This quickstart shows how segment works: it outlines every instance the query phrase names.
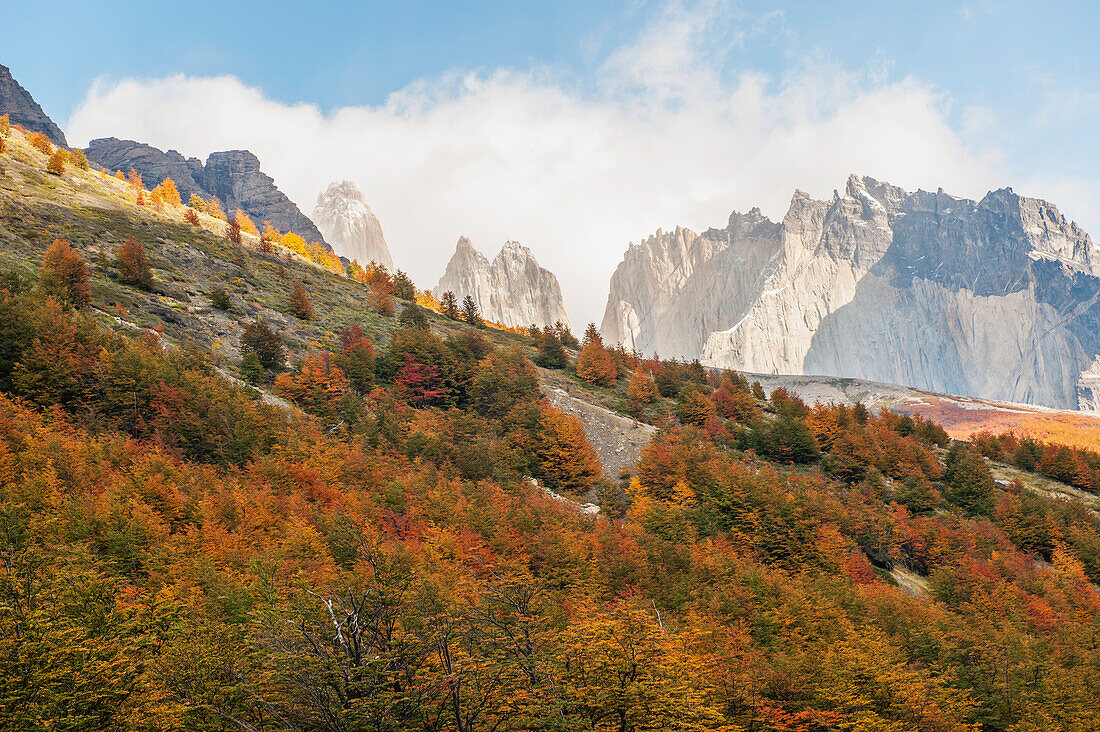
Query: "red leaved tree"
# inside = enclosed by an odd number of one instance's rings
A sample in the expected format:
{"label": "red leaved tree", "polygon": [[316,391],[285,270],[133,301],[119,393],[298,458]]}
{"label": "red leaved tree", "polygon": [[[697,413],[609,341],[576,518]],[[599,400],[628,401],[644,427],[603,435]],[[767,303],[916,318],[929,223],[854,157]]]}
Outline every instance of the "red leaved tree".
{"label": "red leaved tree", "polygon": [[412,354],[406,354],[404,363],[397,373],[394,380],[398,394],[410,404],[417,407],[428,406],[441,400],[446,396],[446,390],[443,384],[440,369],[434,366],[422,364],[416,361]]}

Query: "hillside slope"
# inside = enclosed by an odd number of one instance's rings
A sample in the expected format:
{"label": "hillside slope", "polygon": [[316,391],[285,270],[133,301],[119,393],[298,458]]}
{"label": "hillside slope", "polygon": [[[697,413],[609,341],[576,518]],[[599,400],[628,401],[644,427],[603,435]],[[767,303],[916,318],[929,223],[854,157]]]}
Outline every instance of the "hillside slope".
{"label": "hillside slope", "polygon": [[[563,328],[528,336],[466,324],[387,297],[394,284],[377,271],[344,277],[271,240],[229,241],[225,223],[166,204],[110,176],[69,167],[58,176],[42,173],[47,160],[15,132],[0,157],[0,678],[0,727],[16,729],[465,732],[496,730],[918,730],[933,732],[1098,728],[1100,521],[1088,503],[1100,487],[1100,454],[1004,435],[956,444],[930,420],[842,405],[807,405],[781,387],[768,393],[739,374],[709,372],[698,364],[640,359],[587,333],[579,352]],[[608,480],[586,434],[638,434],[622,474]],[[1074,482],[1078,492],[993,478],[1021,465]],[[562,390],[588,423],[550,405],[539,386]],[[240,363],[234,333],[247,327],[251,335]],[[212,306],[217,286],[231,291],[227,310]],[[152,282],[142,279],[141,253],[152,260]],[[295,352],[286,364],[272,356],[285,343]],[[257,333],[257,316],[280,328]]]}

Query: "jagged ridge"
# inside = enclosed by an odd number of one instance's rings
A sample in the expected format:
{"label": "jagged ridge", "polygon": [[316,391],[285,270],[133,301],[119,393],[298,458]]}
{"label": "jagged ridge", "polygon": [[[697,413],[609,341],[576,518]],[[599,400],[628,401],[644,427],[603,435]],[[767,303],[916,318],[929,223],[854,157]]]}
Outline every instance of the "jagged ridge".
{"label": "jagged ridge", "polygon": [[332,183],[319,195],[311,217],[336,253],[350,260],[355,260],[364,265],[373,261],[392,271],[393,262],[379,221],[366,203],[361,193],[354,183],[346,180]]}
{"label": "jagged ridge", "polygon": [[261,171],[259,158],[247,150],[212,152],[205,165],[196,157],[186,158],[174,149],[164,152],[148,144],[110,137],[92,140],[85,152],[92,163],[112,171],[117,170],[128,172],[131,168],[140,173],[146,186],[151,188],[170,176],[185,200],[194,193],[204,197],[217,196],[229,213],[240,207],[260,226],[265,220],[281,231],[291,231],[312,242],[326,243],[320,231],[275,184],[273,179]]}
{"label": "jagged ridge", "polygon": [[518,242],[508,241],[491,262],[473,246],[468,238],[461,236],[456,246],[456,250],[434,292],[438,298],[446,291],[453,291],[460,300],[468,295],[473,296],[485,318],[510,327],[516,327],[534,324],[541,326],[553,324],[558,321],[568,324],[559,284],[553,273],[540,266],[529,249]]}
{"label": "jagged ridge", "polygon": [[[734,226],[744,218],[735,213],[728,229],[681,237],[682,243],[671,249],[660,235],[629,251],[613,277],[603,328],[608,339],[684,357],[700,356],[712,365],[765,373],[811,373],[863,378],[946,392],[1069,408],[1088,405],[1092,388],[1078,383],[1100,349],[1100,286],[1095,248],[1089,236],[1046,201],[1019,196],[1009,189],[993,191],[977,202],[924,191],[911,192],[868,178],[850,177],[844,191],[823,202],[797,191],[781,224],[762,219],[748,234]],[[621,314],[635,312],[634,322]]]}

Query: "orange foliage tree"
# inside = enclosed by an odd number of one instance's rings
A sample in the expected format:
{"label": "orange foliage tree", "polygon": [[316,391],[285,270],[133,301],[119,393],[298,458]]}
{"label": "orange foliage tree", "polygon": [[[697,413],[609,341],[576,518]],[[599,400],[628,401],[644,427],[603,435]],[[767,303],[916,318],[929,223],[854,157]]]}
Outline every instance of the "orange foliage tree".
{"label": "orange foliage tree", "polygon": [[77,308],[83,307],[89,303],[91,293],[89,272],[86,264],[79,254],[73,250],[70,242],[62,239],[56,239],[45,252],[40,279],[40,283],[46,292],[62,299]]}
{"label": "orange foliage tree", "polygon": [[56,149],[49,157],[46,168],[47,172],[59,176],[64,173],[65,165],[65,157],[63,153],[60,149]]}
{"label": "orange foliage tree", "polygon": [[540,429],[537,438],[536,454],[538,458],[539,477],[551,488],[560,488],[578,492],[588,489],[600,474],[599,458],[587,440],[582,424],[576,416],[563,413],[549,406],[543,406],[539,423]]}
{"label": "orange foliage tree", "polygon": [[252,235],[259,235],[259,232],[256,226],[249,216],[242,209],[237,208],[234,214],[233,220],[237,222],[241,230]]}
{"label": "orange foliage tree", "polygon": [[120,246],[116,254],[118,258],[119,280],[125,284],[135,286],[143,290],[151,290],[153,283],[153,273],[148,261],[145,245],[131,238],[127,238]]}
{"label": "orange foliage tree", "polygon": [[303,285],[300,280],[294,280],[289,305],[290,311],[298,318],[304,320],[310,320],[313,316],[313,306]]}
{"label": "orange foliage tree", "polygon": [[336,413],[341,398],[349,392],[350,384],[343,371],[335,364],[328,353],[310,355],[299,366],[294,374],[280,374],[275,381],[276,390],[279,395],[321,416],[330,416]]}
{"label": "orange foliage tree", "polygon": [[165,178],[160,184],[153,189],[152,194],[155,195],[166,204],[173,206],[179,206],[181,203],[181,198],[177,186],[171,178]]}
{"label": "orange foliage tree", "polygon": [[53,151],[53,147],[49,139],[45,134],[38,132],[31,132],[26,134],[25,139],[29,145],[44,155],[50,155]]}
{"label": "orange foliage tree", "polygon": [[651,404],[658,396],[656,384],[653,378],[652,372],[647,369],[641,368],[637,368],[633,373],[628,383],[628,399],[637,404]]}
{"label": "orange foliage tree", "polygon": [[602,386],[612,386],[617,380],[617,369],[614,359],[601,342],[593,341],[583,347],[576,364],[576,372],[578,377],[590,383]]}

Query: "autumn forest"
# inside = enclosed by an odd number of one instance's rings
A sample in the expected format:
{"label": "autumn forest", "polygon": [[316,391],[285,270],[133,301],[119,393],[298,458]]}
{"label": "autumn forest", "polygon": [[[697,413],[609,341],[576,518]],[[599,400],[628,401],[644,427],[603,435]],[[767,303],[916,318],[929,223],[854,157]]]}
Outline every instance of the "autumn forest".
{"label": "autumn forest", "polygon": [[[0,729],[435,731],[556,730],[902,731],[1100,729],[1100,519],[1091,503],[993,474],[1004,466],[1090,497],[1100,493],[1100,452],[1022,434],[986,432],[958,441],[931,419],[843,404],[808,404],[781,387],[769,393],[742,374],[636,354],[603,342],[594,325],[575,336],[565,325],[504,330],[481,320],[475,303],[433,298],[400,273],[373,264],[346,266],[325,250],[179,195],[88,164],[11,127],[0,150],[0,225],[8,242],[0,293]],[[539,384],[557,378],[593,403],[655,430],[632,469],[609,473],[579,417],[551,405]],[[233,335],[214,342],[188,337],[184,311],[164,304],[183,288],[193,250],[214,269],[198,288],[204,316]]]}

